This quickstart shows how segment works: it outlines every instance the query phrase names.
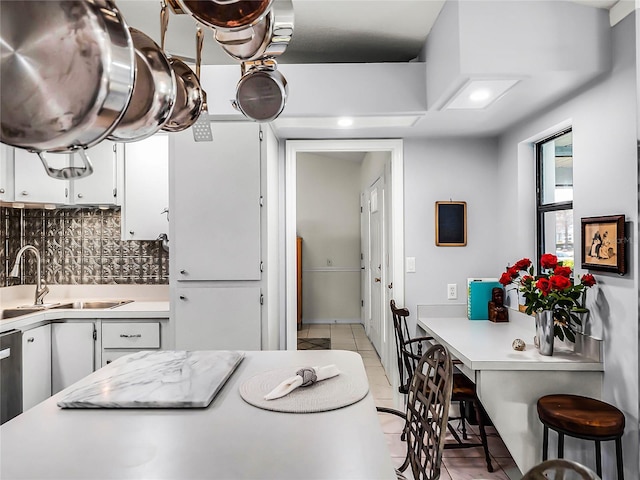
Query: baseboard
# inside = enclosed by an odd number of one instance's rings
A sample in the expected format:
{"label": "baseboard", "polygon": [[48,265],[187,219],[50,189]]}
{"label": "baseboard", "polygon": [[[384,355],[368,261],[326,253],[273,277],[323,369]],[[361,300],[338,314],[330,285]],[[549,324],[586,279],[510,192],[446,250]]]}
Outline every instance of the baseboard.
{"label": "baseboard", "polygon": [[354,319],[303,319],[302,325],[329,324],[351,324],[355,323],[358,324],[362,324],[361,318],[356,318]]}

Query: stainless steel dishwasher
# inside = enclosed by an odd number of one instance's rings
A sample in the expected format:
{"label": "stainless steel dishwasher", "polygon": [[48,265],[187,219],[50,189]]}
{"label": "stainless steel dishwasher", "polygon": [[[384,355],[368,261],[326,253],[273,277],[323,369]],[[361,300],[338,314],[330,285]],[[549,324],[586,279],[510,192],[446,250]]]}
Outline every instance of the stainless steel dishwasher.
{"label": "stainless steel dishwasher", "polygon": [[22,381],[22,332],[18,330],[11,330],[0,335],[0,425],[5,422],[22,413],[23,398]]}

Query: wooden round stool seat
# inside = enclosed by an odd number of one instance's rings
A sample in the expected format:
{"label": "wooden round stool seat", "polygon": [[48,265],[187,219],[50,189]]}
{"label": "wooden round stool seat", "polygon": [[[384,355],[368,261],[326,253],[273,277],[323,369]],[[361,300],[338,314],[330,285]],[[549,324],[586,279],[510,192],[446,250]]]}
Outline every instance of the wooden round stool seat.
{"label": "wooden round stool seat", "polygon": [[548,430],[552,429],[558,433],[558,458],[563,458],[564,450],[564,435],[594,441],[596,450],[596,470],[598,475],[602,477],[600,441],[615,440],[616,446],[616,461],[619,480],[623,480],[624,476],[623,469],[621,440],[624,432],[625,424],[624,414],[614,406],[596,399],[570,394],[556,394],[542,397],[537,401],[537,410],[539,418],[543,425],[543,461],[547,461],[548,439]]}
{"label": "wooden round stool seat", "polygon": [[539,399],[537,405],[538,414],[541,421],[551,428],[560,429],[579,437],[615,437],[623,435],[625,424],[625,418],[622,412],[614,406],[595,399],[574,395],[549,395]]}

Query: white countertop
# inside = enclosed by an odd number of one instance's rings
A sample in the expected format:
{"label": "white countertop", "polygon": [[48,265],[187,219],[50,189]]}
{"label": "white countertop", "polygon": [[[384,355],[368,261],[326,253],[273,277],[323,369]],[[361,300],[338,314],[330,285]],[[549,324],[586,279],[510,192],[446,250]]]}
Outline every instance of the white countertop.
{"label": "white countertop", "polygon": [[246,479],[396,479],[392,462],[370,393],[357,403],[335,410],[308,414],[275,412],[254,407],[240,398],[239,387],[248,379],[266,371],[294,366],[335,364],[340,370],[367,378],[361,358],[356,352],[338,351],[250,351],[208,407],[200,409],[61,409],[55,404],[69,392],[64,390],[0,427],[0,479],[130,479],[155,478],[187,480],[208,478],[241,480]]}
{"label": "white countertop", "polygon": [[[510,322],[496,323],[486,320],[469,320],[465,317],[439,318],[418,317],[418,325],[441,343],[447,345],[453,355],[464,363],[464,365],[472,370],[565,370],[604,371],[603,363],[575,353],[572,349],[557,341],[552,356],[543,356],[538,352],[533,343],[535,332],[535,318],[510,310]],[[526,344],[526,351],[514,351],[511,343],[517,338],[524,340]]]}
{"label": "white countertop", "polygon": [[[7,319],[0,319],[0,333],[13,329],[25,329],[43,322],[70,319],[99,319],[108,320],[150,318],[168,319],[170,315],[168,296],[168,286],[107,285],[50,285],[50,292],[45,299],[45,303],[66,303],[78,301],[107,300],[132,300],[134,301],[118,307],[107,309],[50,309]],[[34,286],[30,285],[0,288],[0,310],[25,305],[33,304],[33,292]]]}

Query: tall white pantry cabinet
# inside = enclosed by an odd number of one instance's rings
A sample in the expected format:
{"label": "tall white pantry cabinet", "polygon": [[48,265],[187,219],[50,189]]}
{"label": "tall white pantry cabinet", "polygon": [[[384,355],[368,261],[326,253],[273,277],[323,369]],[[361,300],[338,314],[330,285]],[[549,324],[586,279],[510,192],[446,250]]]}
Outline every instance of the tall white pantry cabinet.
{"label": "tall white pantry cabinet", "polygon": [[211,122],[213,142],[195,142],[191,129],[170,136],[170,196],[169,221],[171,316],[174,332],[174,348],[181,350],[261,350],[274,345],[266,323],[266,253],[267,225],[265,181],[267,156],[278,150],[267,146],[268,142],[278,142],[269,129],[255,122]]}

